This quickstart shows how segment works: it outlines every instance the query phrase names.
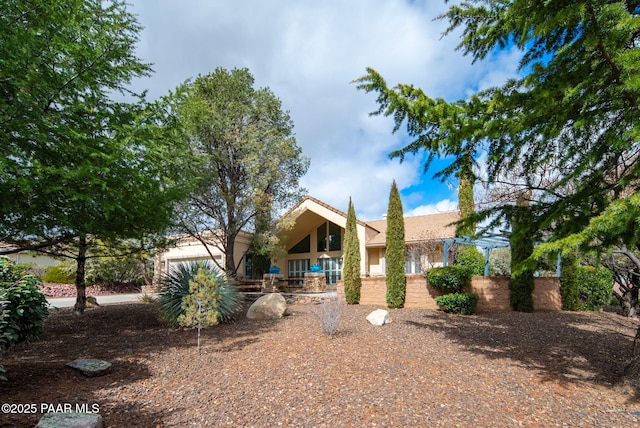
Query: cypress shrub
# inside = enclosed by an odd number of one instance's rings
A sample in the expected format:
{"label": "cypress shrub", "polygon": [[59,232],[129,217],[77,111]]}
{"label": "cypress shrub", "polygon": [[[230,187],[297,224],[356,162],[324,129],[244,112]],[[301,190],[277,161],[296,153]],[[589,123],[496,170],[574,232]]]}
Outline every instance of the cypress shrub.
{"label": "cypress shrub", "polygon": [[515,206],[512,218],[512,233],[510,238],[511,252],[511,259],[512,273],[509,286],[510,290],[510,304],[515,311],[526,312],[533,312],[534,308],[533,300],[534,280],[534,269],[523,264],[533,253],[534,245],[531,211],[530,207],[526,206]]}
{"label": "cypress shrub", "polygon": [[405,234],[403,212],[402,204],[395,180],[394,179],[390,192],[387,216],[386,245],[386,299],[388,308],[402,308],[405,302],[406,284],[405,267],[406,261]]}
{"label": "cypress shrub", "polygon": [[574,253],[573,254],[562,257],[562,270],[560,280],[560,287],[562,302],[562,306],[564,310],[576,311],[581,309],[580,294],[580,285],[577,274],[578,270],[577,259]]}
{"label": "cypress shrub", "polygon": [[359,304],[361,293],[361,288],[360,265],[361,261],[360,252],[360,243],[357,233],[357,229],[355,209],[350,198],[345,230],[344,243],[344,256],[343,276],[345,296],[347,304]]}

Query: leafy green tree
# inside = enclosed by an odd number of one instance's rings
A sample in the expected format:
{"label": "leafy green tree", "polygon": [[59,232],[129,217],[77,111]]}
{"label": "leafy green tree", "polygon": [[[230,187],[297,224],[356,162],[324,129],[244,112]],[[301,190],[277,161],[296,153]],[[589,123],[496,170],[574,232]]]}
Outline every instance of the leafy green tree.
{"label": "leafy green tree", "polygon": [[351,304],[358,304],[360,300],[362,281],[361,283],[360,268],[361,261],[360,250],[360,243],[357,232],[357,221],[354,206],[350,197],[345,230],[343,259],[344,257],[343,274],[343,279],[346,303]]}
{"label": "leafy green tree", "polygon": [[[85,307],[85,263],[90,249],[97,243],[111,243],[125,238],[142,239],[151,234],[161,234],[172,215],[173,204],[185,187],[179,178],[182,169],[176,161],[181,150],[170,134],[172,128],[163,103],[146,104],[142,97],[129,91],[127,87],[133,79],[149,75],[151,68],[135,56],[134,51],[140,27],[122,1],[74,0],[21,1],[11,0],[3,4],[0,16],[0,95],[0,237],[20,249],[39,250],[71,258],[77,262],[76,278],[77,300],[74,311],[82,313]],[[126,94],[134,102],[114,101],[118,93]]]}
{"label": "leafy green tree", "polygon": [[391,188],[387,213],[386,246],[385,256],[386,282],[387,289],[386,294],[387,304],[389,308],[402,308],[405,302],[406,284],[405,268],[406,262],[405,234],[403,210],[401,199],[395,180],[394,180]]}
{"label": "leafy green tree", "polygon": [[179,99],[176,108],[194,163],[192,173],[198,180],[197,188],[192,192],[188,203],[181,208],[180,224],[184,231],[197,239],[208,248],[218,247],[225,255],[225,265],[220,267],[230,276],[236,276],[240,261],[234,258],[235,240],[242,230],[254,231],[256,219],[276,218],[265,214],[265,210],[279,211],[297,201],[304,193],[297,183],[308,169],[309,162],[297,145],[293,132],[293,123],[287,112],[283,111],[280,100],[267,88],[255,89],[253,77],[247,69],[234,69],[230,71],[218,67],[214,72],[184,83],[178,90]]}

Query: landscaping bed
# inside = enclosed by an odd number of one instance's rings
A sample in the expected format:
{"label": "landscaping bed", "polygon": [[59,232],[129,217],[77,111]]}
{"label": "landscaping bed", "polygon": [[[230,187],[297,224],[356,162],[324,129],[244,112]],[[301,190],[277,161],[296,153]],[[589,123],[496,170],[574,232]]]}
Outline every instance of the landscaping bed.
{"label": "landscaping bed", "polygon": [[[90,285],[86,287],[86,294],[93,296],[139,293],[141,292],[141,287],[136,285],[128,284],[113,284],[107,285],[98,284],[94,285]],[[62,297],[76,297],[76,288],[74,284],[44,283],[40,288],[47,297],[57,298]]]}
{"label": "landscaping bed", "polygon": [[[391,310],[392,323],[376,328],[364,320],[375,306],[350,306],[345,309],[337,336],[326,338],[314,313],[317,304],[311,298],[290,304],[287,317],[278,321],[253,321],[242,318],[236,323],[209,328],[202,332],[202,355],[196,353],[196,331],[165,328],[157,319],[154,306],[142,303],[114,304],[88,310],[83,316],[74,316],[70,308],[52,311],[41,340],[32,344],[21,344],[1,354],[9,381],[0,383],[2,402],[18,403],[83,405],[90,409],[98,407],[107,427],[266,426],[536,426],[636,426],[640,421],[640,388],[620,382],[638,322],[605,312],[492,313],[472,316],[450,315],[437,311],[413,309]],[[113,363],[110,374],[89,379],[64,365],[77,358],[100,358]],[[33,426],[42,415],[36,414],[0,414],[0,427]]]}

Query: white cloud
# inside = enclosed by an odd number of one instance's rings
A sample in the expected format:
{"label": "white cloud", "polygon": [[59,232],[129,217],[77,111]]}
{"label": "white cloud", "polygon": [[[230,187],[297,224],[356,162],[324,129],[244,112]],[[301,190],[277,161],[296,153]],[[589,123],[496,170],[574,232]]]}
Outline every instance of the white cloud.
{"label": "white cloud", "polygon": [[405,216],[415,216],[456,211],[458,210],[458,201],[451,200],[449,199],[445,199],[432,204],[418,206],[404,213]]}
{"label": "white cloud", "polygon": [[[395,179],[401,191],[429,180],[432,174],[424,175],[418,159],[408,159],[403,163],[388,159],[388,153],[406,143],[402,136],[390,134],[393,127],[390,118],[368,116],[376,107],[375,95],[356,90],[352,80],[365,74],[367,67],[372,67],[384,76],[388,84],[411,83],[433,96],[454,99],[464,96],[468,90],[498,81],[512,71],[504,66],[513,62],[512,56],[498,57],[499,69],[487,62],[471,66],[471,59],[454,50],[459,40],[454,34],[440,39],[447,22],[432,20],[447,9],[445,2],[393,0],[327,0],[320,2],[288,0],[259,2],[252,0],[129,0],[144,29],[137,54],[145,61],[153,62],[156,73],[150,78],[135,83],[140,88],[148,88],[150,97],[164,95],[188,78],[211,72],[218,68],[248,67],[254,76],[258,87],[268,86],[290,112],[295,125],[296,138],[305,155],[311,158],[311,168],[301,183],[314,196],[342,210],[347,210],[348,198],[352,195],[359,217],[380,218],[386,209],[391,181]],[[428,194],[416,204],[429,207]],[[405,210],[420,210],[428,208],[408,206]],[[433,206],[453,203],[449,200]]]}

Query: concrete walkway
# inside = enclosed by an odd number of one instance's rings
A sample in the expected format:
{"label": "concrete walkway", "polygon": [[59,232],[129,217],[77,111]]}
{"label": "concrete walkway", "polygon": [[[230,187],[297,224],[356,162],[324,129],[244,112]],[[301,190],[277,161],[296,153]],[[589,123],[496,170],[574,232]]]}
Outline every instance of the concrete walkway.
{"label": "concrete walkway", "polygon": [[[136,293],[132,294],[123,294],[109,295],[95,296],[99,305],[109,304],[141,301],[143,294],[141,293]],[[73,307],[76,301],[76,297],[66,297],[62,298],[46,298],[52,308],[58,308]],[[300,297],[332,298],[337,296],[337,291],[328,291],[323,293],[281,293],[287,297],[293,296]],[[253,293],[245,293],[249,298],[253,297],[255,299],[264,294],[259,292]]]}
{"label": "concrete walkway", "polygon": [[[142,295],[141,293],[135,293],[133,294],[122,294],[110,295],[96,296],[96,299],[99,305],[107,304],[128,302],[141,301]],[[62,298],[47,298],[47,300],[51,306],[56,308],[73,307],[76,301],[76,297],[66,297]]]}

